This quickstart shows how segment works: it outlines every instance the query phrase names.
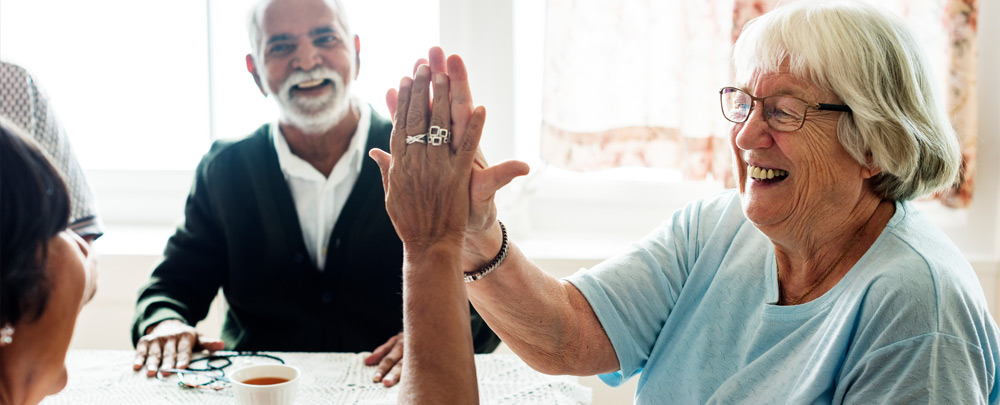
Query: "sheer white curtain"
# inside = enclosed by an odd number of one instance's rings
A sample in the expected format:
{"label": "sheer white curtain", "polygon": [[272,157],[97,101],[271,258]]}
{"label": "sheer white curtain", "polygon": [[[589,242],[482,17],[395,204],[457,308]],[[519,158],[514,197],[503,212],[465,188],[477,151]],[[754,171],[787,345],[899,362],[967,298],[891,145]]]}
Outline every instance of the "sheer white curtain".
{"label": "sheer white curtain", "polygon": [[[628,166],[677,168],[688,180],[716,179],[731,182],[731,154],[728,142],[728,123],[719,115],[718,88],[730,84],[730,49],[744,23],[774,8],[778,0],[717,0],[697,1],[627,0],[613,2],[548,0],[545,44],[541,150],[543,159],[555,166],[581,171]],[[971,199],[974,174],[977,124],[976,82],[978,50],[976,44],[977,0],[878,0],[873,2],[901,15],[925,45],[963,147],[964,175],[961,184],[939,198],[948,206],[967,206]]]}
{"label": "sheer white curtain", "polygon": [[617,2],[581,2],[569,0],[548,0],[545,47],[542,151],[543,159],[554,165],[575,170],[586,170],[625,166],[661,167],[679,169],[692,179],[705,179],[710,173],[718,180],[730,175],[725,136],[727,125],[719,116],[717,89],[728,82],[733,0],[687,1],[633,0]]}

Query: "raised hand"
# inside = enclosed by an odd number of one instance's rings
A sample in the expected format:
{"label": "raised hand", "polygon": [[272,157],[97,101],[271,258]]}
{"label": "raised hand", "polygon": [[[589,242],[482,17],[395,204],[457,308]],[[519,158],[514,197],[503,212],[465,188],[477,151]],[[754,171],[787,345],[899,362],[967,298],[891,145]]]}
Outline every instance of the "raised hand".
{"label": "raised hand", "polygon": [[[489,166],[482,152],[477,148],[470,180],[469,197],[469,213],[466,230],[466,242],[464,246],[463,267],[466,271],[471,271],[490,261],[500,248],[501,240],[501,233],[496,221],[497,213],[494,197],[496,192],[515,178],[527,174],[530,169],[526,163],[518,161],[506,161],[494,166]],[[457,55],[452,55],[446,59],[441,48],[435,47],[430,50],[427,60],[418,59],[417,66],[428,62],[432,74],[447,73],[450,82],[449,93],[451,126],[452,124],[453,148],[466,136],[469,121],[474,111],[471,90],[464,61]],[[391,114],[396,115],[398,93],[394,88],[387,93],[386,101]]]}
{"label": "raised hand", "polygon": [[401,81],[394,110],[394,125],[390,145],[393,156],[377,149],[370,152],[380,167],[386,192],[386,208],[404,245],[404,254],[414,254],[436,243],[445,242],[461,246],[469,211],[468,204],[469,178],[485,119],[485,109],[480,107],[471,112],[467,127],[462,130],[463,137],[452,134],[448,143],[433,144],[430,132],[433,127],[453,131],[449,99],[449,77],[443,73],[433,74],[434,98],[433,105],[429,98],[430,67],[422,64],[413,79],[405,78]]}

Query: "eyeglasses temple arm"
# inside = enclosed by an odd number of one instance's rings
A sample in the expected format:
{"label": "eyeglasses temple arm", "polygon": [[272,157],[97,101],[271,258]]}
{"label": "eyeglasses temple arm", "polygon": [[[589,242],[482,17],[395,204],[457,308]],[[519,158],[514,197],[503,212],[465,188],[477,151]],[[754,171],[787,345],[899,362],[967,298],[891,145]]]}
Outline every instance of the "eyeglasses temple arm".
{"label": "eyeglasses temple arm", "polygon": [[831,104],[817,103],[817,109],[822,110],[839,111],[846,112],[850,112],[852,111],[850,107],[846,105],[835,104]]}

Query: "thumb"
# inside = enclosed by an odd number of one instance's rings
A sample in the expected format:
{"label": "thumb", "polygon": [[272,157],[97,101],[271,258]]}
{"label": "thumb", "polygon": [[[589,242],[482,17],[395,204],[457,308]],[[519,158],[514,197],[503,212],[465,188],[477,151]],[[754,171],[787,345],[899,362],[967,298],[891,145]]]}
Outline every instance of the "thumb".
{"label": "thumb", "polygon": [[530,168],[525,162],[514,160],[510,160],[498,164],[485,169],[478,173],[477,177],[481,177],[482,181],[476,182],[472,182],[477,185],[472,194],[474,198],[481,200],[488,200],[496,191],[510,183],[514,178],[529,174]]}
{"label": "thumb", "polygon": [[380,169],[384,191],[386,193],[388,193],[388,171],[391,164],[391,154],[388,153],[378,148],[374,148],[369,151],[369,156],[376,162]]}
{"label": "thumb", "polygon": [[201,350],[207,350],[211,352],[225,349],[225,345],[224,341],[216,339],[207,339],[203,337],[199,337],[197,348]]}

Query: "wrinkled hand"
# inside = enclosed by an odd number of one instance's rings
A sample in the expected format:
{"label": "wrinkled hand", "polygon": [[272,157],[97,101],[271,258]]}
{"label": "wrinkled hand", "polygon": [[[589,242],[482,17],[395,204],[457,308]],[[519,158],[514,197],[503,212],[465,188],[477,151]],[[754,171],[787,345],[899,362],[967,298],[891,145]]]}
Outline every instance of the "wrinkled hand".
{"label": "wrinkled hand", "polygon": [[[527,174],[530,169],[526,163],[518,161],[507,161],[491,167],[487,163],[481,150],[477,147],[470,180],[469,195],[469,208],[464,246],[463,267],[467,272],[479,267],[491,260],[500,248],[501,240],[501,233],[496,221],[497,211],[494,199],[496,191],[506,185],[515,178]],[[465,138],[474,110],[467,71],[461,58],[452,54],[446,61],[442,48],[435,47],[430,50],[427,60],[419,59],[414,68],[414,73],[421,65],[429,63],[431,74],[446,73],[450,81],[449,95],[452,135],[455,140]],[[396,115],[399,93],[394,89],[390,89],[385,99],[391,115]],[[454,140],[452,144],[453,150],[459,143]],[[435,92],[435,102],[438,97]]]}
{"label": "wrinkled hand", "polygon": [[199,335],[195,328],[175,319],[169,319],[156,324],[139,340],[136,346],[136,356],[132,367],[136,372],[145,366],[147,377],[153,377],[159,369],[183,369],[187,367],[190,361],[192,353],[203,350],[214,351],[224,349],[224,341],[206,339]]}
{"label": "wrinkled hand", "polygon": [[379,365],[373,377],[373,382],[377,383],[381,382],[386,387],[391,387],[399,383],[402,369],[402,364],[404,345],[404,336],[402,332],[392,337],[388,341],[377,348],[368,356],[364,360],[364,364],[367,366]]}
{"label": "wrinkled hand", "polygon": [[[434,244],[443,243],[449,246],[462,246],[469,210],[468,194],[470,173],[485,119],[485,109],[479,106],[471,114],[464,127],[452,120],[449,97],[449,77],[443,73],[432,74],[428,65],[420,65],[414,77],[401,79],[394,110],[394,123],[390,143],[392,155],[375,148],[369,153],[380,167],[385,191],[387,212],[404,246],[404,255],[421,254]],[[430,126],[438,126],[452,131],[451,144],[435,146],[428,143],[407,143],[406,138],[427,133]],[[429,98],[431,81],[434,88],[433,105]]]}

